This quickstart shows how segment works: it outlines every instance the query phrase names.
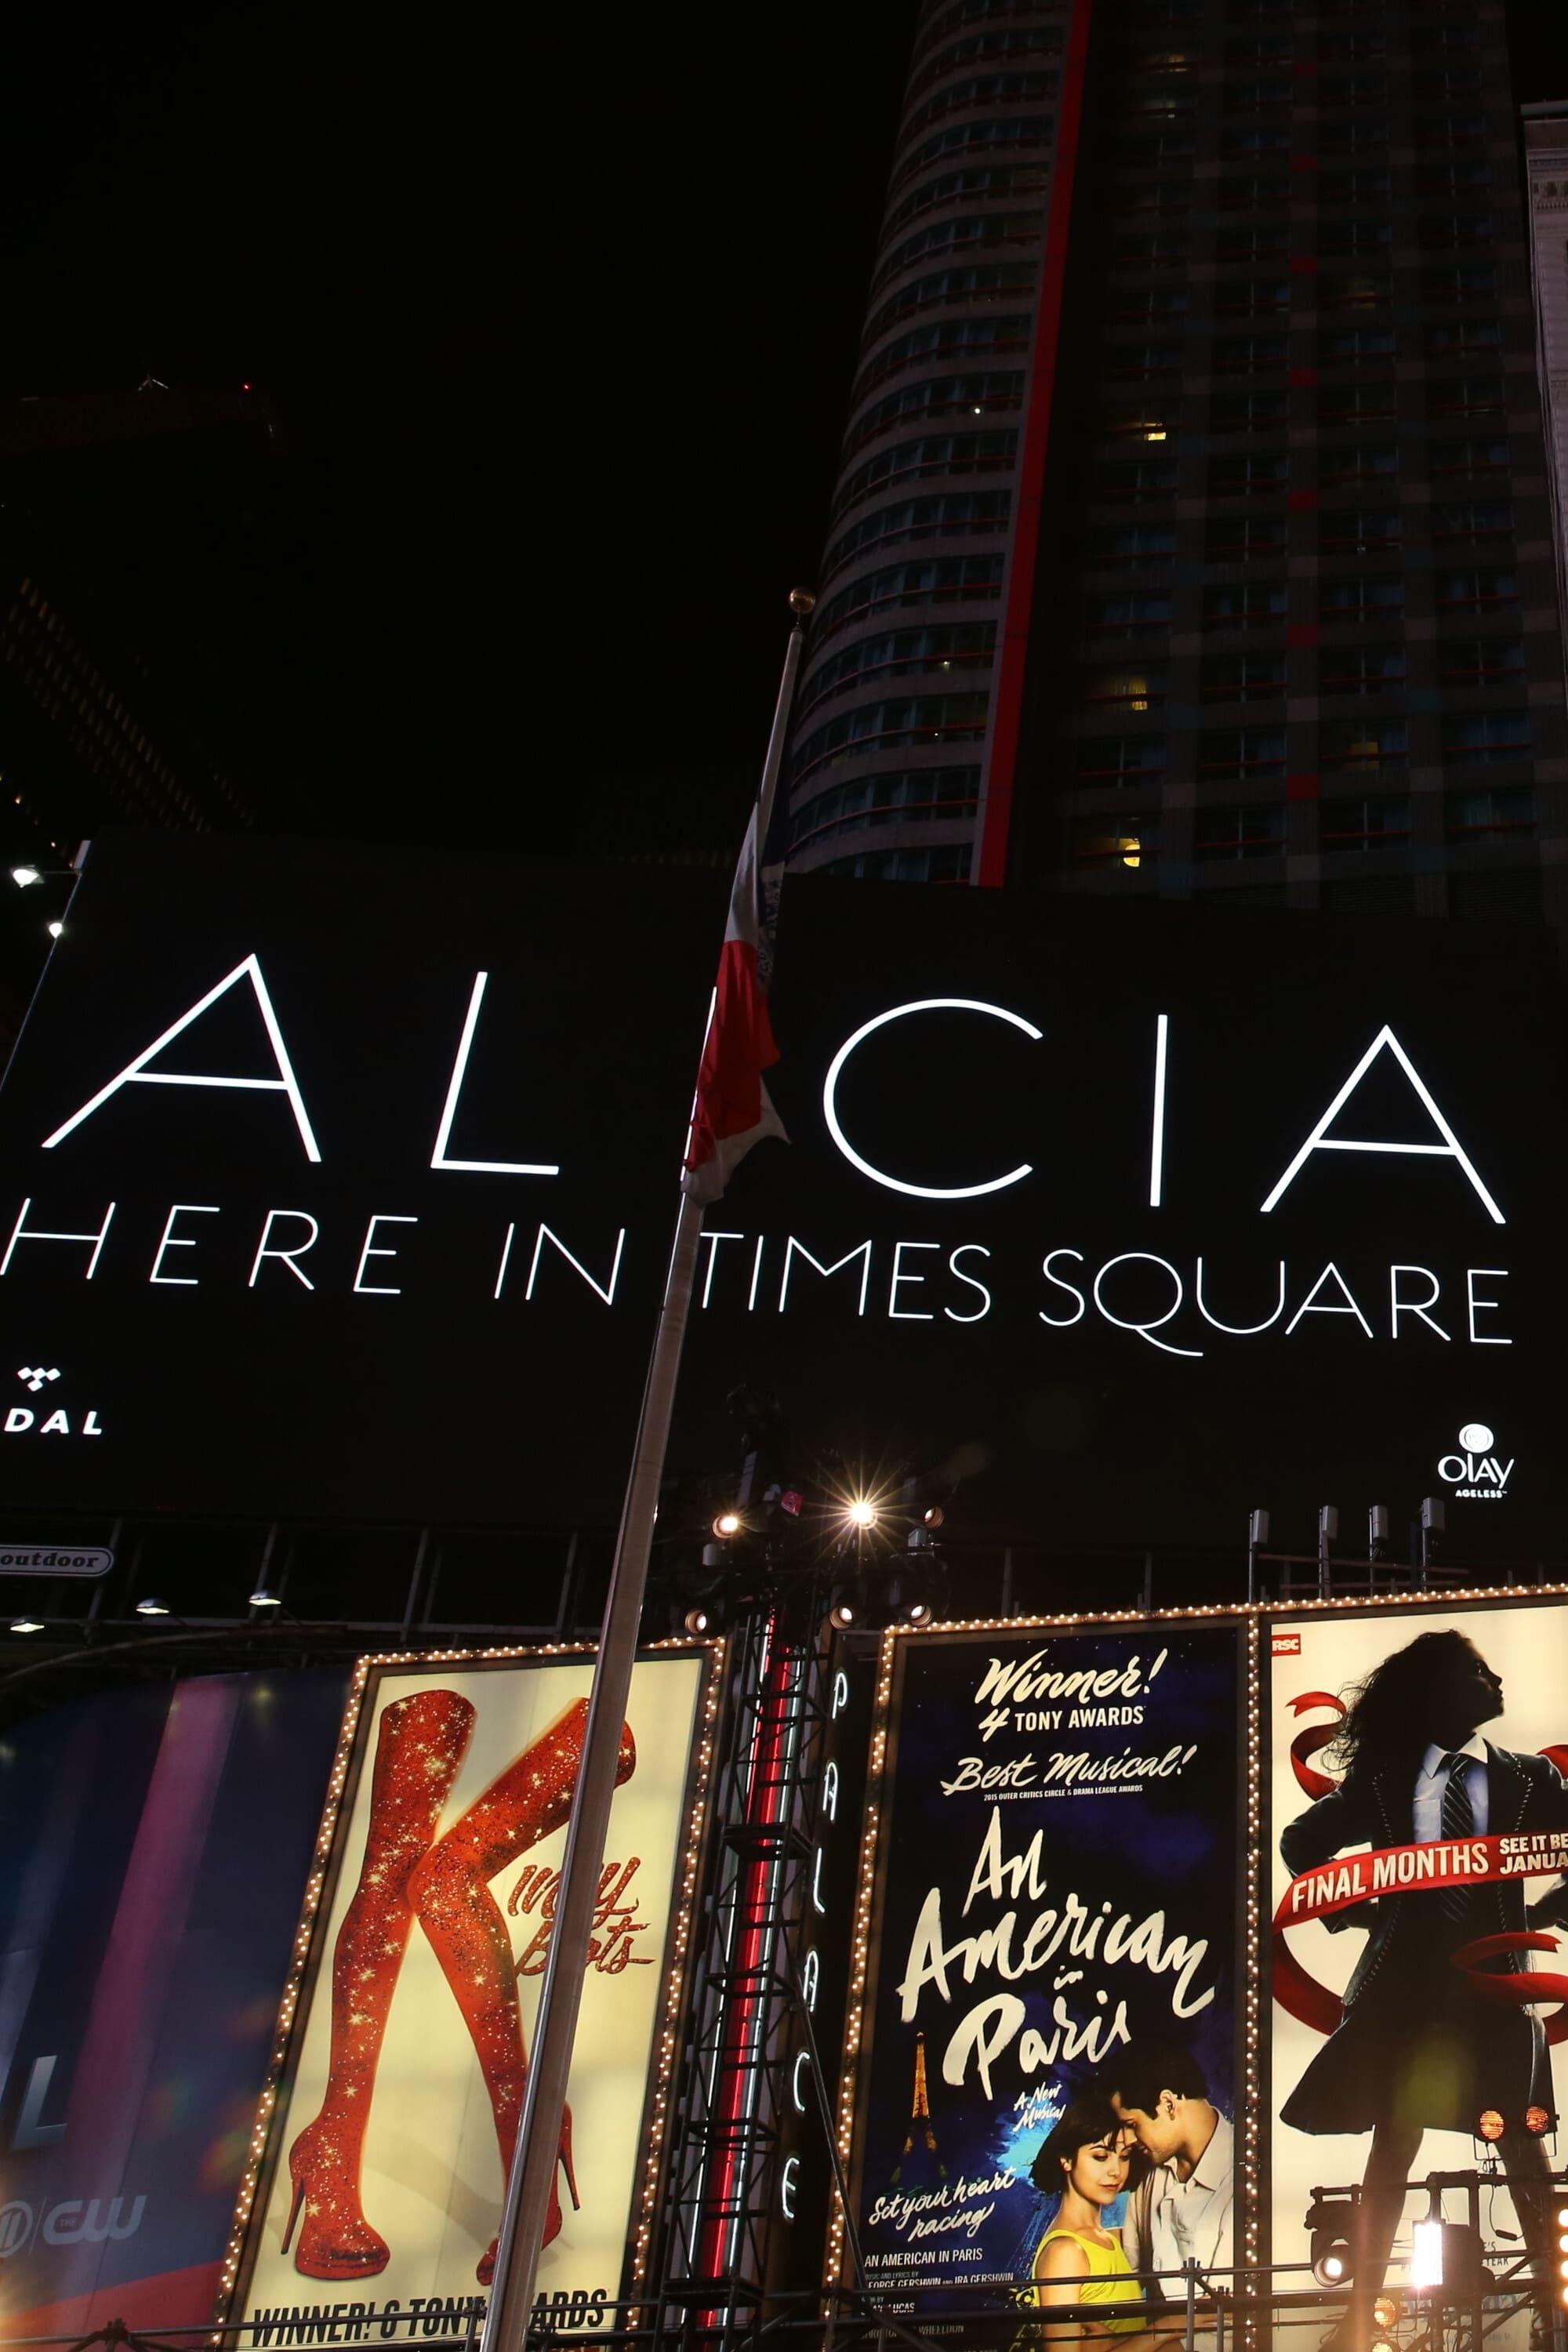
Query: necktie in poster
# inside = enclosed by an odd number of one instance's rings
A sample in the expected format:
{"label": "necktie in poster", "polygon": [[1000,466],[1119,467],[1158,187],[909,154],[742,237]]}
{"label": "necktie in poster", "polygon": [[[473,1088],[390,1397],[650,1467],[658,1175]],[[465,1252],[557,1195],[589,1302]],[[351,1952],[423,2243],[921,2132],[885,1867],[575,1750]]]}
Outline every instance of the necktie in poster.
{"label": "necktie in poster", "polygon": [[[287,2343],[304,2315],[345,2324],[353,2337],[465,2336],[486,2305],[508,2172],[515,2148],[572,1798],[582,1753],[592,1659],[580,1652],[375,1668],[366,1687],[281,2086],[267,2122],[266,2164],[246,2227],[232,2314],[254,2326],[256,2344]],[[701,1790],[693,1785],[693,1749],[710,1705],[712,1653],[686,1650],[640,1657],[634,1674],[537,2292],[582,2327],[605,2324],[642,2216],[661,2091],[653,2049],[679,1996],[687,1902],[700,1843]]]}
{"label": "necktie in poster", "polygon": [[1064,2232],[1090,2248],[1089,2284],[1110,2297],[1137,2299],[1129,2273],[1198,2262],[1226,2285],[1235,2257],[1233,2124],[1237,2080],[1237,1739],[1244,1664],[1237,1628],[1178,1619],[1125,1627],[1027,1627],[889,1637],[883,1684],[885,1755],[868,1845],[858,2049],[852,2019],[840,2137],[853,2128],[851,2199],[868,2285],[908,2291],[910,2309],[938,2310],[959,2290],[990,2289],[1006,2302],[1050,2273],[1049,2245]]}

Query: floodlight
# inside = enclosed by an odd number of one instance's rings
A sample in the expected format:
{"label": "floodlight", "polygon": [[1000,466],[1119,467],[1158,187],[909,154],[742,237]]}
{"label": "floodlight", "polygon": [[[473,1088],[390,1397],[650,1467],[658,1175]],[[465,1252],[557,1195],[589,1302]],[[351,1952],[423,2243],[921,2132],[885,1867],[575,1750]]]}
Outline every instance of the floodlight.
{"label": "floodlight", "polygon": [[24,864],[11,869],[11,878],[16,887],[24,888],[41,882],[41,873],[36,866]]}
{"label": "floodlight", "polygon": [[58,919],[49,921],[47,927],[49,936],[57,939],[62,935],[64,927],[63,922]]}
{"label": "floodlight", "polygon": [[849,1503],[846,1515],[850,1524],[858,1528],[868,1528],[875,1525],[878,1517],[877,1505],[868,1497],[858,1497]]}
{"label": "floodlight", "polygon": [[1412,2288],[1420,2291],[1441,2287],[1444,2281],[1444,2224],[1439,2217],[1430,2216],[1415,2223],[1412,2258],[1408,2275]]}
{"label": "floodlight", "polygon": [[829,1612],[829,1622],[837,1630],[846,1630],[855,1622],[856,1613],[854,1607],[849,1601],[841,1599],[834,1604]]}
{"label": "floodlight", "polygon": [[686,1614],[683,1620],[684,1630],[691,1635],[700,1635],[707,1633],[710,1622],[709,1612],[700,1604],[691,1608]]}
{"label": "floodlight", "polygon": [[264,1588],[260,1588],[251,1592],[248,1598],[248,1604],[254,1608],[274,1608],[281,1606],[280,1596]]}
{"label": "floodlight", "polygon": [[10,1630],[12,1633],[21,1635],[31,1634],[44,1630],[43,1622],[28,1616],[22,1616],[11,1622]]}
{"label": "floodlight", "polygon": [[909,1622],[913,1624],[925,1624],[931,1621],[932,1612],[930,1603],[922,1600],[916,1600],[910,1604],[906,1613]]}
{"label": "floodlight", "polygon": [[732,1509],[727,1509],[717,1515],[712,1523],[712,1530],[715,1536],[722,1539],[733,1538],[741,1530],[742,1523],[740,1515]]}
{"label": "floodlight", "polygon": [[1310,2261],[1313,2277],[1320,2285],[1333,2287],[1348,2283],[1353,2275],[1354,2261],[1352,2232],[1354,2225],[1354,2207],[1351,2199],[1315,2192],[1304,2225],[1310,2234]]}
{"label": "floodlight", "polygon": [[1537,2137],[1544,2137],[1553,2129],[1553,2118],[1550,2110],[1539,2105],[1532,2105],[1525,2109],[1522,2120],[1526,2132]]}
{"label": "floodlight", "polygon": [[162,1617],[170,1613],[168,1604],[161,1599],[147,1597],[136,1602],[136,1614],[145,1617]]}
{"label": "floodlight", "polygon": [[1475,2137],[1487,2144],[1495,2144],[1500,2141],[1506,2130],[1505,2119],[1501,2113],[1494,2108],[1487,2108],[1479,2116],[1475,2128]]}

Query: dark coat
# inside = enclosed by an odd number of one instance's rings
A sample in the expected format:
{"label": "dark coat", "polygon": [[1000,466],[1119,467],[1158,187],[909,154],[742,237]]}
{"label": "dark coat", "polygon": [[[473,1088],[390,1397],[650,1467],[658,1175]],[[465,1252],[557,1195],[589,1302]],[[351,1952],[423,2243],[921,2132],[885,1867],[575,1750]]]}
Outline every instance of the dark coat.
{"label": "dark coat", "polygon": [[[1416,1888],[1384,1894],[1326,1923],[1364,1928],[1368,1939],[1345,1993],[1342,2023],[1315,2056],[1281,2111],[1283,2120],[1309,2134],[1363,2132],[1386,2120],[1469,2133],[1481,2108],[1493,2105],[1516,2121],[1530,2103],[1552,2105],[1543,2028],[1531,2011],[1479,2000],[1449,1961],[1452,1951],[1477,1937],[1554,1923],[1568,1912],[1568,1890],[1559,1887],[1527,1917],[1522,1881],[1510,1880],[1476,1887],[1465,1923],[1446,1917],[1437,1890]],[[1415,1763],[1403,1772],[1375,1774],[1322,1795],[1280,1833],[1280,1853],[1293,1876],[1319,1866],[1349,1847],[1385,1848],[1412,1843]],[[1489,1835],[1568,1828],[1568,1787],[1549,1759],[1487,1744]],[[1529,1956],[1521,1952],[1491,1966],[1527,1973]]]}

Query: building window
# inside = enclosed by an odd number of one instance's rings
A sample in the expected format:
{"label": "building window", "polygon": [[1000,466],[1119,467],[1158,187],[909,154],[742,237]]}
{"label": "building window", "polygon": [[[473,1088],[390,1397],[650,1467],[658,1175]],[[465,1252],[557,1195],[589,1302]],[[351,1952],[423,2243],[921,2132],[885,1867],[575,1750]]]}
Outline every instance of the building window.
{"label": "building window", "polygon": [[1203,615],[1205,625],[1216,628],[1247,627],[1278,623],[1286,617],[1289,603],[1288,591],[1284,582],[1249,582],[1212,586],[1204,591]]}
{"label": "building window", "polygon": [[978,803],[979,768],[973,766],[904,772],[860,779],[828,789],[792,814],[788,844],[792,852],[808,843],[911,817],[946,819],[971,816]]}
{"label": "building window", "polygon": [[1418,236],[1422,249],[1429,251],[1462,248],[1473,245],[1491,242],[1495,236],[1495,223],[1490,215],[1472,212],[1447,212],[1423,217],[1418,224]]}
{"label": "building window", "polygon": [[1169,672],[1163,667],[1139,667],[1082,672],[1079,685],[1079,701],[1089,706],[1112,706],[1127,711],[1142,712],[1164,701],[1169,690]]}
{"label": "building window", "polygon": [[1375,768],[1405,761],[1408,756],[1408,727],[1405,719],[1374,719],[1370,717],[1351,721],[1325,722],[1320,728],[1319,760],[1323,769]]}
{"label": "building window", "polygon": [[1268,222],[1218,228],[1215,238],[1215,257],[1218,263],[1248,265],[1287,257],[1290,249],[1289,227],[1285,222]]}
{"label": "building window", "polygon": [[1321,694],[1367,694],[1380,692],[1404,683],[1406,674],[1405,650],[1402,645],[1375,646],[1360,643],[1323,648],[1320,656],[1319,686]]}
{"label": "building window", "polygon": [[989,667],[994,656],[996,624],[990,621],[943,625],[888,632],[860,640],[812,670],[802,685],[800,705],[802,712],[828,696],[872,676],[884,677],[919,669],[947,671]]}
{"label": "building window", "polygon": [[1204,700],[1239,701],[1283,697],[1287,687],[1287,658],[1283,650],[1210,656],[1202,663],[1201,691]]}
{"label": "building window", "polygon": [[1383,257],[1393,243],[1392,223],[1385,219],[1357,218],[1342,222],[1324,221],[1320,224],[1318,231],[1318,251],[1322,257],[1336,258],[1367,256]]}
{"label": "building window", "polygon": [[1176,532],[1173,524],[1128,523],[1095,530],[1089,534],[1089,561],[1101,567],[1169,561],[1175,554]]}
{"label": "building window", "polygon": [[1505,436],[1489,438],[1431,444],[1429,453],[1430,469],[1435,476],[1473,476],[1508,472],[1511,460],[1510,444]]}
{"label": "building window", "polygon": [[907,139],[950,114],[973,107],[995,103],[1024,102],[1055,96],[1059,76],[1055,69],[1024,69],[972,76],[937,93],[904,119],[900,136]]}
{"label": "building window", "polygon": [[1396,337],[1393,328],[1363,325],[1325,331],[1320,338],[1320,358],[1323,363],[1342,363],[1390,357],[1396,350]]}
{"label": "building window", "polygon": [[876,403],[855,419],[846,444],[846,456],[900,422],[942,415],[969,418],[998,410],[1017,409],[1022,404],[1026,378],[1022,371],[998,371],[991,373],[943,376],[903,387]]}
{"label": "building window", "polygon": [[901,320],[924,309],[963,303],[979,305],[998,299],[1026,298],[1034,289],[1037,272],[1033,260],[955,266],[923,276],[888,299],[868,320],[862,338],[862,350],[868,349]]}
{"label": "building window", "polygon": [[1440,572],[1435,580],[1435,600],[1439,608],[1479,607],[1516,603],[1520,594],[1518,574],[1511,570],[1483,569]]}
{"label": "building window", "polygon": [[1010,497],[1006,491],[942,494],[902,499],[863,519],[829,546],[823,564],[826,576],[864,549],[910,536],[944,536],[999,531],[1005,527],[1010,509]]}
{"label": "building window", "polygon": [[1361,165],[1352,170],[1331,170],[1318,174],[1319,205],[1327,207],[1352,207],[1374,209],[1387,203],[1392,190],[1391,175],[1386,166]]}
{"label": "building window", "polygon": [[836,759],[899,747],[978,740],[984,732],[989,697],[983,692],[899,698],[870,704],[837,716],[797,743],[791,761],[792,777],[796,782]]}
{"label": "building window", "polygon": [[1529,788],[1485,787],[1448,793],[1445,795],[1445,821],[1447,838],[1455,843],[1525,836],[1534,831],[1533,797]]}
{"label": "building window", "polygon": [[1449,201],[1471,199],[1479,191],[1490,188],[1492,175],[1489,163],[1480,158],[1449,158],[1422,165],[1416,175],[1417,193],[1422,198]]}
{"label": "building window", "polygon": [[1320,846],[1325,851],[1367,852],[1408,845],[1411,834],[1411,803],[1407,794],[1363,794],[1345,798],[1325,798],[1321,804]]}
{"label": "building window", "polygon": [[1081,738],[1077,746],[1077,782],[1083,786],[1121,788],[1155,783],[1163,774],[1166,764],[1166,748],[1163,739],[1152,736]]}
{"label": "building window", "polygon": [[959,475],[1008,469],[1016,463],[1018,436],[1013,429],[932,435],[879,452],[844,478],[834,503],[835,519],[860,500],[899,482],[933,475]]}
{"label": "building window", "polygon": [[1319,424],[1326,427],[1355,425],[1367,421],[1382,420],[1396,416],[1398,408],[1397,386],[1394,378],[1385,377],[1321,388],[1318,397]]}
{"label": "building window", "polygon": [[1100,501],[1120,503],[1169,496],[1176,490],[1179,473],[1178,461],[1173,457],[1142,458],[1133,462],[1100,466],[1095,472],[1095,497]]}
{"label": "building window", "polygon": [[1287,760],[1287,737],[1284,729],[1239,729],[1200,732],[1197,744],[1197,771],[1200,775],[1213,778],[1230,776],[1251,781],[1284,771]]}
{"label": "building window", "polygon": [[1283,335],[1251,335],[1239,337],[1216,337],[1212,345],[1213,365],[1215,373],[1257,373],[1283,368],[1286,362],[1287,341]]}
{"label": "building window", "polygon": [[1271,803],[1213,808],[1200,806],[1194,816],[1194,858],[1199,862],[1235,861],[1283,853],[1286,818],[1283,807]]}
{"label": "building window", "polygon": [[1429,408],[1435,415],[1463,415],[1506,412],[1508,403],[1505,380],[1498,374],[1436,382],[1429,385],[1427,396]]}
{"label": "building window", "polygon": [[1287,173],[1266,171],[1223,176],[1216,184],[1216,199],[1220,208],[1252,211],[1289,206],[1291,197],[1291,183]]}
{"label": "building window", "polygon": [[968,881],[971,870],[972,845],[963,842],[930,847],[865,852],[828,861],[815,871],[828,877],[875,880],[957,884]]}
{"label": "building window", "polygon": [[818,644],[838,627],[882,611],[950,602],[988,601],[1000,597],[1005,559],[1000,553],[959,557],[928,558],[898,564],[863,577],[826,603],[816,616],[815,635]]}
{"label": "building window", "polygon": [[1441,504],[1432,509],[1432,530],[1435,541],[1510,535],[1514,526],[1510,501],[1471,501],[1460,504]]}
{"label": "building window", "polygon": [[1027,352],[1033,322],[1026,313],[994,319],[970,319],[930,324],[901,336],[880,351],[858,378],[850,397],[856,406],[877,383],[920,362],[985,356],[992,353]]}
{"label": "building window", "polygon": [[1258,391],[1215,394],[1210,404],[1210,429],[1215,433],[1273,431],[1286,427],[1289,414],[1288,394],[1279,391]]}
{"label": "building window", "polygon": [[1206,528],[1205,551],[1208,562],[1279,559],[1285,553],[1287,543],[1287,523],[1284,515],[1266,515],[1245,511],[1211,521]]}
{"label": "building window", "polygon": [[1467,712],[1444,714],[1441,722],[1441,751],[1444,761],[1450,764],[1527,756],[1531,749],[1531,721],[1528,713]]}
{"label": "building window", "polygon": [[1010,246],[1037,248],[1041,239],[1041,214],[1037,207],[1028,212],[965,216],[929,226],[905,240],[880,263],[872,282],[873,293],[924,257],[967,248],[986,249]]}
{"label": "building window", "polygon": [[1360,554],[1382,552],[1397,548],[1401,544],[1403,519],[1399,509],[1359,509],[1322,512],[1320,522],[1320,546],[1326,550]]}
{"label": "building window", "polygon": [[1049,174],[1040,163],[961,169],[941,174],[911,192],[888,217],[883,228],[886,236],[895,235],[908,221],[929,210],[967,199],[996,199],[1042,195],[1049,186]]}
{"label": "building window", "polygon": [[1208,490],[1211,497],[1239,497],[1277,490],[1288,481],[1289,462],[1286,451],[1247,451],[1211,457],[1208,468]]}
{"label": "building window", "polygon": [[1463,356],[1500,347],[1503,340],[1500,321],[1493,319],[1438,322],[1428,327],[1426,338],[1426,352],[1431,357]]}
{"label": "building window", "polygon": [[1090,599],[1086,611],[1086,629],[1096,635],[1130,635],[1139,630],[1170,626],[1173,604],[1170,593],[1123,595]]}
{"label": "building window", "polygon": [[1323,448],[1319,458],[1320,486],[1340,489],[1380,486],[1398,478],[1399,456],[1397,446],[1392,442]]}
{"label": "building window", "polygon": [[1073,860],[1134,871],[1152,861],[1158,855],[1158,820],[1152,815],[1127,815],[1113,821],[1105,817],[1079,816],[1073,821],[1069,836]]}
{"label": "building window", "polygon": [[1178,373],[1184,364],[1184,346],[1180,343],[1148,343],[1139,344],[1110,344],[1106,349],[1103,372],[1107,378],[1113,380],[1128,380]]}
{"label": "building window", "polygon": [[1521,688],[1526,674],[1523,640],[1517,637],[1492,637],[1479,639],[1441,640],[1437,649],[1438,678],[1442,686],[1458,688],[1510,684]]}
{"label": "building window", "polygon": [[1026,147],[1043,147],[1049,143],[1054,127],[1053,118],[1045,112],[952,125],[930,137],[895,170],[889,184],[889,196],[924,173],[928,166],[941,158]]}

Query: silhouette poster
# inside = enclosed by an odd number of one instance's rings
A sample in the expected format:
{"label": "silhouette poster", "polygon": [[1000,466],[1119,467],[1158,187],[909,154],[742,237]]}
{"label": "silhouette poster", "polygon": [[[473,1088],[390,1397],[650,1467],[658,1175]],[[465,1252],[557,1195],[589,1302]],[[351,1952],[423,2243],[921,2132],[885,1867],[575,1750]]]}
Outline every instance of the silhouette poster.
{"label": "silhouette poster", "polygon": [[1483,2210],[1483,2234],[1556,2284],[1558,2198],[1546,2192],[1557,2111],[1567,2090],[1568,1873],[1568,1608],[1559,1600],[1367,1608],[1275,1620],[1270,1635],[1270,1807],[1272,2231],[1275,2261],[1304,2260],[1312,2187],[1326,2182],[1364,2186],[1355,2274],[1363,2291],[1402,2285],[1428,2192],[1403,2189],[1429,2172],[1467,2170],[1489,2154],[1518,2187],[1495,2186]]}
{"label": "silhouette poster", "polygon": [[[326,1880],[249,2226],[236,2316],[255,2324],[257,2344],[285,2343],[311,2309],[360,2340],[463,2339],[488,2300],[509,2163],[515,2147],[586,1712],[592,1658],[577,1652],[374,1670],[366,1687]],[[675,1996],[676,1929],[690,1842],[692,1757],[708,1656],[689,1650],[641,1657],[635,1672],[537,2291],[578,2328],[605,2326],[641,2213],[656,2086],[654,2048]]]}
{"label": "silhouette poster", "polygon": [[[910,2308],[935,2309],[954,2286],[1013,2294],[1026,2284],[1061,2201],[1061,2183],[1033,2179],[1047,2138],[1073,2101],[1126,2092],[1126,2105],[1159,2105],[1158,2089],[1137,2101],[1130,2061],[1176,2050],[1202,2093],[1211,2166],[1224,2162],[1204,2259],[1231,2264],[1239,1890],[1237,1754],[1244,1668],[1237,1628],[1176,1618],[1119,1625],[1050,1625],[891,1637],[886,1759],[870,1851],[868,1964],[859,2047],[850,2051],[843,2096],[854,2126],[852,2200],[868,2284],[910,2293]],[[1112,2234],[1126,2221],[1126,2193],[1107,2208]]]}

